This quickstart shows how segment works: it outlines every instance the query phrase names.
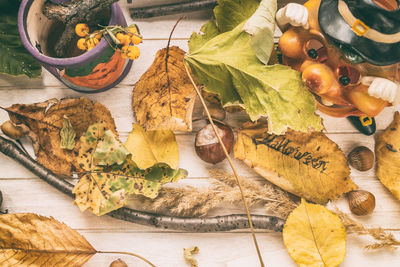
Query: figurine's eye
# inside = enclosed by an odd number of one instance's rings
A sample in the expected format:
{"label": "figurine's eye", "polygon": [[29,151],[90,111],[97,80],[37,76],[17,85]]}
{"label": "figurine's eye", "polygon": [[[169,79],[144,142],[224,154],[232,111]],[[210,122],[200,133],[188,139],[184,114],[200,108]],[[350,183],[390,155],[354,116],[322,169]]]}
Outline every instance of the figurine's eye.
{"label": "figurine's eye", "polygon": [[339,68],[338,66],[337,72],[339,79],[340,84],[344,85],[342,86],[354,85],[358,83],[359,83],[361,75],[359,71],[356,69],[352,67],[348,66],[340,66]]}
{"label": "figurine's eye", "polygon": [[308,57],[314,60],[316,60],[320,62],[320,63],[324,62],[328,59],[327,50],[323,44],[319,41],[314,39],[312,39],[308,41],[305,46],[305,50],[307,54]]}

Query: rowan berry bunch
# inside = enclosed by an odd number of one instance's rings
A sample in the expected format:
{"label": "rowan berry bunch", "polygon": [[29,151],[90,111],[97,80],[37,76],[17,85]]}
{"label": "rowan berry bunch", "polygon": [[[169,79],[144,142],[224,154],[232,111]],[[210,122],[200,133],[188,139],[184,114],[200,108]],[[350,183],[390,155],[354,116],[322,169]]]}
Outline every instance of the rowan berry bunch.
{"label": "rowan berry bunch", "polygon": [[132,60],[137,59],[140,55],[140,51],[137,46],[142,42],[142,36],[141,36],[137,26],[133,24],[127,27],[115,26],[100,26],[103,28],[101,30],[97,30],[91,33],[89,28],[87,24],[83,23],[80,23],[75,26],[75,32],[80,38],[77,42],[77,47],[82,50],[89,51],[95,47],[99,42],[104,35],[108,35],[112,41],[111,43],[106,37],[105,39],[109,44],[111,48],[120,53],[123,58],[128,58]]}

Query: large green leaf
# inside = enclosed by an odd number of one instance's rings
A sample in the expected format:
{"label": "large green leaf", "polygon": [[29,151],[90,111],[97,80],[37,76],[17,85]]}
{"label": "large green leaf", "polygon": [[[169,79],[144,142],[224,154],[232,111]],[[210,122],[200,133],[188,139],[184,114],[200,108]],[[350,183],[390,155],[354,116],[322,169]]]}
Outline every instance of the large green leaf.
{"label": "large green leaf", "polygon": [[[322,130],[321,119],[315,114],[316,106],[313,96],[302,82],[300,74],[289,67],[280,65],[267,66],[260,61],[253,49],[254,41],[249,33],[243,30],[244,21],[233,30],[218,35],[207,41],[199,40],[199,36],[195,35],[191,53],[185,57],[185,61],[189,64],[194,75],[200,83],[205,85],[206,90],[219,95],[224,106],[239,105],[245,108],[253,121],[262,116],[267,116],[269,121],[269,132],[279,134],[290,128],[299,131]],[[251,27],[257,27],[256,34],[268,29],[271,31],[271,18],[262,19],[254,18]],[[274,41],[270,33],[269,40],[264,38],[265,45],[270,45]],[[212,26],[206,26],[204,36],[212,36],[208,30]],[[258,16],[266,15],[275,16],[269,11]],[[264,54],[264,59],[270,58],[268,54]],[[262,2],[270,2],[270,0],[265,0]],[[264,12],[266,7],[262,5]],[[269,48],[265,53],[273,48]],[[230,0],[235,3],[238,1]]]}
{"label": "large green leaf", "polygon": [[202,33],[193,33],[190,38],[189,43],[189,52],[191,53],[202,47],[205,43],[221,33],[229,31],[234,29],[234,28],[245,20],[251,17],[256,10],[259,5],[260,0],[218,0],[219,5],[214,9],[214,16],[216,21],[212,20],[205,23],[200,30]]}
{"label": "large green leaf", "polygon": [[275,15],[277,8],[277,0],[263,0],[260,4],[259,8],[256,11],[247,21],[244,26],[244,30],[250,34],[252,40],[251,42],[252,48],[256,55],[259,60],[265,64],[268,64],[269,59],[273,49],[274,43],[275,19]]}
{"label": "large green leaf", "polygon": [[235,28],[245,20],[247,20],[257,9],[260,3],[260,0],[218,0],[218,6],[214,10],[214,14],[217,24],[219,31],[222,33],[233,30]]}
{"label": "large green leaf", "polygon": [[31,78],[39,77],[41,74],[41,66],[28,52],[23,45],[18,32],[17,19],[17,14],[19,5],[19,1],[6,1],[4,0],[0,2],[0,73],[4,73],[12,75],[19,75],[24,74]]}

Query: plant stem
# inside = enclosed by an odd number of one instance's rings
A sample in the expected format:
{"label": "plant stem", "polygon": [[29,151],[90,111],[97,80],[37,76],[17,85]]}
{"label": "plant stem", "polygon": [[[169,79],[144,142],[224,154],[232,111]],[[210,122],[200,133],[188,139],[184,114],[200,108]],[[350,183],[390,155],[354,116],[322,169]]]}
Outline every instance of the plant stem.
{"label": "plant stem", "polygon": [[[167,216],[134,210],[129,208],[124,207],[106,214],[115,218],[139,224],[152,226],[165,229],[198,232],[208,232],[227,231],[241,229],[249,228],[247,216],[242,214],[234,215],[218,216],[210,218],[187,218]],[[41,165],[24,152],[14,143],[0,135],[0,152],[15,160],[41,179],[60,191],[71,197],[75,197],[72,191],[75,186],[64,179],[65,178],[55,174]],[[273,216],[257,215],[252,215],[252,221],[256,229],[265,229],[278,232],[283,230],[284,220]]]}
{"label": "plant stem", "polygon": [[258,244],[255,234],[251,217],[246,198],[243,191],[237,171],[227,150],[223,142],[221,137],[218,132],[205,102],[202,96],[200,91],[194,81],[188,69],[186,64],[184,64],[186,72],[190,80],[194,87],[204,109],[215,134],[216,135],[226,157],[235,176],[237,184],[238,184],[243,203],[245,208],[251,231],[252,236],[257,252],[261,266],[263,267],[265,266],[262,257]]}
{"label": "plant stem", "polygon": [[180,13],[195,11],[203,9],[210,9],[214,8],[217,4],[217,0],[198,0],[196,1],[192,1],[177,3],[162,5],[152,6],[137,8],[130,8],[129,10],[130,14],[133,19],[144,18],[148,18],[162,16],[175,14]]}
{"label": "plant stem", "polygon": [[149,264],[150,266],[155,267],[156,267],[155,265],[145,258],[137,254],[128,252],[122,252],[106,251],[97,251],[97,253],[102,254],[121,254],[133,256],[138,258]]}

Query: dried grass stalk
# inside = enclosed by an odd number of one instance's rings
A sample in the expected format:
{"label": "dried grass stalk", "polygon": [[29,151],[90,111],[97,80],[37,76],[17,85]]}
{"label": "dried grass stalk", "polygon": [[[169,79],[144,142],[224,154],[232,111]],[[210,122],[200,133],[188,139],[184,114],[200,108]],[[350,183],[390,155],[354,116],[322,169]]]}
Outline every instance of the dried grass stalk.
{"label": "dried grass stalk", "polygon": [[368,235],[372,237],[379,242],[372,243],[364,247],[367,249],[378,249],[382,248],[397,249],[398,246],[400,246],[400,241],[397,240],[392,233],[388,232],[381,228],[368,228],[358,222],[354,220],[348,215],[344,213],[337,208],[336,208],[335,212],[341,219],[347,231],[350,232],[356,233],[360,235]]}
{"label": "dried grass stalk", "polygon": [[[242,201],[240,191],[236,183],[235,176],[223,170],[213,169],[209,171],[211,185],[211,188],[201,189],[189,186],[182,188],[177,188],[165,187],[160,190],[158,196],[154,200],[141,196],[137,197],[143,210],[171,215],[190,217],[205,216],[210,210],[220,207],[223,203],[237,204]],[[267,181],[263,183],[256,182],[250,179],[240,177],[243,189],[249,206],[263,205],[267,212],[281,218],[285,219],[289,214],[298,204],[284,191],[273,185]]]}

